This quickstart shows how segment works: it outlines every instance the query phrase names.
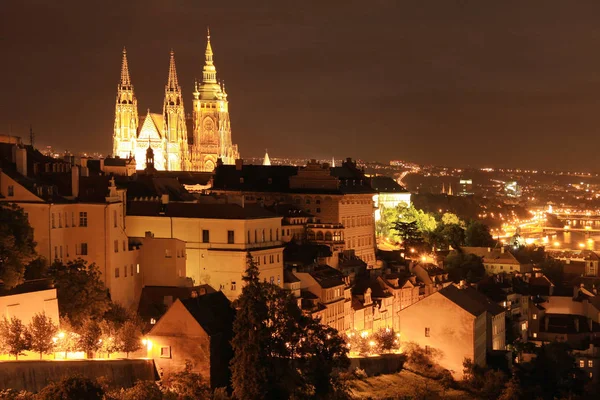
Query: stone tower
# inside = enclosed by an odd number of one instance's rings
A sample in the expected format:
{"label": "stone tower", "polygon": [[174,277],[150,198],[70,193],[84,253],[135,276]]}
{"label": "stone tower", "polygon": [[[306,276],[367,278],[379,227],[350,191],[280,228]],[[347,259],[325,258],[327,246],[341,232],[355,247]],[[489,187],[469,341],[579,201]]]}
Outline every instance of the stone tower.
{"label": "stone tower", "polygon": [[182,171],[190,169],[189,160],[188,139],[182,93],[181,88],[178,83],[178,79],[175,64],[174,53],[171,49],[168,81],[165,90],[165,95],[163,108],[164,128],[167,149],[166,166],[167,170],[180,170]]}
{"label": "stone tower", "polygon": [[139,122],[137,110],[137,103],[130,77],[126,51],[124,47],[123,51],[120,83],[118,84],[115,111],[115,122],[113,138],[113,155],[123,158],[128,158],[135,153],[135,147]]}
{"label": "stone tower", "polygon": [[213,61],[213,52],[210,40],[210,32],[208,32],[205,56],[205,64],[203,68],[202,79],[200,83],[196,82],[193,95],[193,125],[191,157],[192,169],[199,171],[212,171],[215,167],[219,158],[225,164],[234,164],[239,155],[237,145],[232,145],[231,128],[229,116],[227,94],[224,87],[219,84],[216,77],[216,68]]}

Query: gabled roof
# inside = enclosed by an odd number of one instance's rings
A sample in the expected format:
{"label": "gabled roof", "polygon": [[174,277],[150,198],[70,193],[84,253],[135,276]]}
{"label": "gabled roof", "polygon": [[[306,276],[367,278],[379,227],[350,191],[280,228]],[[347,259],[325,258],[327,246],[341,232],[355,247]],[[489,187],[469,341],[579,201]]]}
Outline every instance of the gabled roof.
{"label": "gabled roof", "polygon": [[164,127],[164,119],[162,115],[153,113],[148,113],[144,118],[139,131],[138,136],[138,141],[142,141],[146,140],[155,141],[162,139],[162,134]]}
{"label": "gabled roof", "polygon": [[231,332],[233,329],[233,322],[235,314],[230,302],[224,294],[220,292],[209,293],[204,295],[189,298],[184,300],[180,300],[184,306],[207,333],[210,336],[218,333]]}
{"label": "gabled roof", "polygon": [[486,311],[493,315],[497,315],[505,311],[505,309],[494,302],[486,296],[471,287],[460,288],[455,285],[450,285],[436,292],[445,297],[466,311],[475,316],[479,316]]}
{"label": "gabled roof", "polygon": [[194,291],[199,294],[206,293],[213,293],[217,291],[208,285],[199,285],[201,286],[189,287],[153,286],[145,286],[142,290],[138,307],[138,313],[143,319],[155,318],[157,319],[165,313],[166,309],[164,302],[166,297],[170,296],[173,301],[180,299],[184,300],[191,297]]}
{"label": "gabled roof", "polygon": [[372,177],[370,183],[372,188],[376,191],[382,193],[408,193],[408,190],[407,190],[396,182],[393,178],[386,176],[376,176]]}
{"label": "gabled roof", "polygon": [[517,260],[513,254],[508,251],[503,251],[500,249],[495,248],[479,247],[461,247],[461,250],[465,253],[469,254],[473,254],[479,257],[482,257],[484,263],[494,263],[511,264],[520,265],[521,263]]}

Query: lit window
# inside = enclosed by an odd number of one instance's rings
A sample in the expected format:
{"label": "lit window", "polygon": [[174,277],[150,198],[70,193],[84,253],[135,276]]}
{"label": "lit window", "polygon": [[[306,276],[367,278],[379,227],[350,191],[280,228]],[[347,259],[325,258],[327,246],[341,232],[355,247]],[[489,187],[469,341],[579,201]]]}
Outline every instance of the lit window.
{"label": "lit window", "polygon": [[136,271],[139,275],[140,271],[140,266],[139,264],[140,263],[136,264]]}
{"label": "lit window", "polygon": [[579,366],[580,368],[584,368],[585,366],[585,362],[583,359],[579,361]]}
{"label": "lit window", "polygon": [[532,317],[535,321],[537,318],[537,314],[533,314]]}
{"label": "lit window", "polygon": [[593,367],[593,360],[588,360],[588,367],[591,367],[589,368]]}
{"label": "lit window", "polygon": [[536,338],[537,338],[537,333],[533,333],[533,337]]}
{"label": "lit window", "polygon": [[156,320],[155,318],[151,318],[150,320],[150,324],[152,325],[156,324]]}

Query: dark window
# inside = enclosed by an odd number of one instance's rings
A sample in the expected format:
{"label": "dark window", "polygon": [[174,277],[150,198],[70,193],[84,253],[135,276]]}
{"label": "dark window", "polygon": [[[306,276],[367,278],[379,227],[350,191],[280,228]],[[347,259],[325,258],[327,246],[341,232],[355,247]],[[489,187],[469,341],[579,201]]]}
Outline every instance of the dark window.
{"label": "dark window", "polygon": [[230,230],[228,230],[227,235],[228,244],[233,244],[234,242],[234,231]]}
{"label": "dark window", "polygon": [[8,188],[8,197],[10,197],[14,196],[14,187],[13,185],[9,185]]}
{"label": "dark window", "polygon": [[88,225],[88,221],[87,212],[80,212],[79,215],[80,220],[79,222],[79,226],[82,227],[87,227]]}
{"label": "dark window", "polygon": [[316,212],[319,213],[321,212],[321,208],[316,208]]}
{"label": "dark window", "polygon": [[426,327],[425,330],[425,337],[430,337],[430,328]]}
{"label": "dark window", "polygon": [[119,250],[119,245],[118,240],[115,240],[114,243],[114,251],[116,254]]}
{"label": "dark window", "polygon": [[120,274],[119,268],[117,268],[119,267],[115,268],[115,278],[119,278]]}
{"label": "dark window", "polygon": [[209,243],[210,239],[209,238],[209,230],[203,230],[202,233],[202,239],[203,243]]}

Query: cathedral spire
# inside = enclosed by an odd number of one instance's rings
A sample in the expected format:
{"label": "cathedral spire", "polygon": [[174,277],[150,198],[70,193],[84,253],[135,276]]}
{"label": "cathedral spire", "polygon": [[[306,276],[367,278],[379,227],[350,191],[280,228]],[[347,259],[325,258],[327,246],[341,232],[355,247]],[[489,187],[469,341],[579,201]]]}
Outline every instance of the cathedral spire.
{"label": "cathedral spire", "polygon": [[121,78],[120,84],[123,86],[131,86],[131,81],[128,66],[126,48],[124,47],[122,53],[123,55],[122,59]]}
{"label": "cathedral spire", "polygon": [[271,162],[269,157],[268,152],[269,151],[265,150],[265,154],[263,164],[263,166],[271,166]]}
{"label": "cathedral spire", "polygon": [[213,52],[210,40],[210,31],[207,27],[207,44],[205,54],[205,64],[203,70],[203,83],[217,83],[216,78],[216,69],[213,62]]}
{"label": "cathedral spire", "polygon": [[177,91],[179,90],[178,78],[177,75],[175,61],[174,56],[174,52],[172,49],[170,52],[170,60],[169,73],[167,87],[168,90]]}

